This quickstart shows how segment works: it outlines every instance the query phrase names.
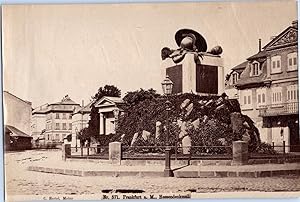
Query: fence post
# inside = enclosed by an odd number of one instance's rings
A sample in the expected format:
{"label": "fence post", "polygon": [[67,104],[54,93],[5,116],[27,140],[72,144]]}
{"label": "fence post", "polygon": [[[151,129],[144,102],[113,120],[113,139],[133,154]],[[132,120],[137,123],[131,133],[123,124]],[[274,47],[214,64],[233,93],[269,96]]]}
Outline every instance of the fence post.
{"label": "fence post", "polygon": [[81,146],[81,156],[83,156],[83,146]]}
{"label": "fence post", "polygon": [[175,143],[175,160],[177,160],[177,143]]}
{"label": "fence post", "polygon": [[244,141],[234,141],[233,144],[233,157],[232,164],[235,165],[244,165],[248,164],[248,160],[249,156],[248,151],[248,142]]}
{"label": "fence post", "polygon": [[283,141],[283,158],[285,163],[286,158],[285,160],[286,154],[285,156],[286,151],[285,153],[286,150],[285,145],[285,141]]}
{"label": "fence post", "polygon": [[71,145],[69,144],[63,144],[62,149],[62,158],[65,162],[66,161],[66,157],[67,159],[71,154]]}
{"label": "fence post", "polygon": [[109,159],[112,164],[114,164],[121,165],[122,151],[122,146],[121,142],[112,142],[110,143],[109,144]]}

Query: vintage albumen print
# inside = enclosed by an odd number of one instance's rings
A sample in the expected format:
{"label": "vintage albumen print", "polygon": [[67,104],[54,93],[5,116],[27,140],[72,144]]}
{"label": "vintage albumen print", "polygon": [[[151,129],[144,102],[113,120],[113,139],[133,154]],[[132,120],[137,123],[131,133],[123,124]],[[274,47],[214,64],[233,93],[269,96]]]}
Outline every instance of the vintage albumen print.
{"label": "vintage albumen print", "polygon": [[299,196],[300,186],[300,167],[298,68],[298,34],[297,5],[295,1],[259,1],[229,2],[220,2],[117,4],[37,5],[3,5],[2,10],[3,83],[5,143],[5,197],[9,200],[168,199],[218,197],[284,197]]}

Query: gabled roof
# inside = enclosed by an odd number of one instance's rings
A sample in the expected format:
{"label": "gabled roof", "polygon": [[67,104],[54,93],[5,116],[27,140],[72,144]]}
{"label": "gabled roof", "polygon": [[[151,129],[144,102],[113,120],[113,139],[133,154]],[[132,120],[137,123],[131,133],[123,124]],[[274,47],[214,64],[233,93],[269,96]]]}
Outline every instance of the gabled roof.
{"label": "gabled roof", "polygon": [[45,105],[42,105],[38,107],[36,107],[36,108],[32,110],[32,114],[45,114],[48,110],[48,106],[50,105],[47,104],[43,104]]}
{"label": "gabled roof", "polygon": [[33,138],[15,127],[10,125],[5,125],[5,133],[9,132],[11,133],[10,136],[13,137],[22,137]]}
{"label": "gabled roof", "polygon": [[249,60],[254,60],[260,58],[266,57],[267,55],[266,51],[264,50],[262,51],[261,51],[255,54],[248,58],[246,59]]}
{"label": "gabled roof", "polygon": [[98,101],[95,103],[95,107],[102,107],[111,106],[115,106],[119,104],[123,104],[125,102],[121,99],[123,98],[117,97],[103,96],[105,97],[103,97]]}
{"label": "gabled roof", "polygon": [[28,101],[22,99],[11,93],[7,91],[3,91],[5,95],[6,94],[9,95],[27,104],[31,105],[32,103]]}
{"label": "gabled roof", "polygon": [[294,26],[290,26],[283,31],[277,36],[273,39],[267,44],[262,48],[266,50],[270,50],[272,49],[284,47],[290,45],[296,45],[298,42],[298,31],[296,27]]}
{"label": "gabled roof", "polygon": [[62,100],[62,101],[51,104],[52,105],[80,105],[71,99],[66,99],[68,100]]}
{"label": "gabled roof", "polygon": [[92,100],[89,104],[83,107],[82,107],[75,109],[74,113],[72,114],[81,113],[90,113],[91,111],[91,109],[93,102]]}
{"label": "gabled roof", "polygon": [[248,61],[246,61],[232,68],[232,70],[245,69],[248,63]]}

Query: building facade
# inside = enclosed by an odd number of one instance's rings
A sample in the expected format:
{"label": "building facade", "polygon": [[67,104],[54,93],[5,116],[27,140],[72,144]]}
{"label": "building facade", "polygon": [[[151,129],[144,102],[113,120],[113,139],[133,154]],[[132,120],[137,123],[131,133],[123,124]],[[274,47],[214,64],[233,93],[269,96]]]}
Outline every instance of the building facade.
{"label": "building facade", "polygon": [[44,134],[46,127],[46,113],[48,109],[49,104],[45,104],[43,105],[38,107],[34,109],[33,108],[32,115],[32,120],[31,127],[33,140],[35,141],[39,139],[40,140],[44,140]]}
{"label": "building facade", "polygon": [[4,110],[4,124],[12,126],[18,129],[28,135],[32,134],[31,133],[31,119],[32,103],[21,99],[14,95],[6,91],[3,92]]}
{"label": "building facade", "polygon": [[247,61],[233,68],[230,77],[227,82],[226,91],[228,95],[238,97],[241,107],[243,113],[251,117],[260,131],[262,141],[279,146],[284,144],[288,146],[286,151],[295,151],[299,149],[299,138],[298,117],[299,113],[298,108],[298,40],[298,22],[294,21],[291,25],[274,38],[262,48],[259,42],[259,52],[247,59]]}
{"label": "building facade", "polygon": [[92,102],[89,103],[89,104],[85,106],[83,104],[81,108],[76,108],[72,114],[72,131],[71,146],[74,147],[77,145],[78,146],[80,146],[80,141],[77,137],[78,133],[84,128],[88,127],[88,125],[90,118],[91,108]]}
{"label": "building facade", "polygon": [[26,101],[21,99],[14,95],[6,91],[3,92],[4,110],[4,128],[5,150],[29,149],[31,148],[31,143],[32,137],[30,136],[31,132],[31,126],[30,128],[31,120],[31,110],[32,112],[31,102]]}
{"label": "building facade", "polygon": [[[68,135],[72,133],[72,114],[75,109],[80,107],[80,105],[71,100],[69,96],[65,96],[61,101],[53,104],[44,105],[44,107],[39,107],[33,110],[32,116],[33,120],[32,123],[33,133],[43,137],[43,141],[45,144],[54,142],[58,143],[62,143],[64,138]],[[42,129],[43,124],[44,128]]]}

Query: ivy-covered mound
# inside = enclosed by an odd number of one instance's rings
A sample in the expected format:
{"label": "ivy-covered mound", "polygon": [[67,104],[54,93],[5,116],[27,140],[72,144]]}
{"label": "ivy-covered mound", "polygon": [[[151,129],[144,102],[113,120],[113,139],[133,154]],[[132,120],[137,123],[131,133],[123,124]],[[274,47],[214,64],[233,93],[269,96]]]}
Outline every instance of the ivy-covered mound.
{"label": "ivy-covered mound", "polygon": [[[117,128],[117,133],[112,139],[106,142],[119,140],[126,146],[157,146],[150,150],[156,152],[160,151],[159,146],[166,145],[166,132],[167,120],[169,120],[169,145],[175,145],[176,141],[178,146],[185,146],[189,145],[196,146],[215,146],[219,145],[232,146],[232,141],[239,140],[249,141],[249,151],[258,153],[262,152],[267,153],[273,152],[271,146],[261,143],[258,129],[254,125],[252,120],[247,116],[241,114],[239,103],[235,100],[229,100],[225,96],[201,96],[193,94],[185,94],[169,96],[169,100],[171,103],[171,109],[167,115],[166,108],[166,97],[155,94],[146,96],[139,96],[139,92],[135,94],[124,98],[126,105],[124,114],[119,118]],[[222,148],[220,149],[212,148],[200,152],[215,153],[222,153],[229,152]]]}

